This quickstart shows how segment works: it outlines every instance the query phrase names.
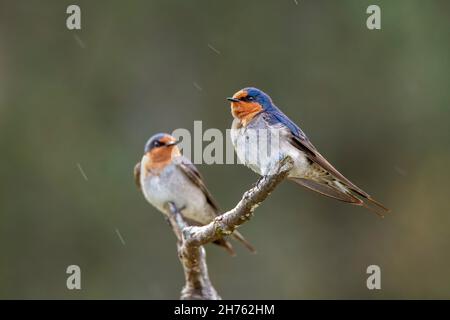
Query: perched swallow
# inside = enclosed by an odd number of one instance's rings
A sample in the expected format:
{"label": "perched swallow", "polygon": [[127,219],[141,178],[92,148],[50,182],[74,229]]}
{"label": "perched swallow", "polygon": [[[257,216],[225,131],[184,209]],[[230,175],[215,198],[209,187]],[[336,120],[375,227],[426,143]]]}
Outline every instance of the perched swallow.
{"label": "perched swallow", "polygon": [[[374,211],[381,216],[390,210],[374,199],[370,195],[354,184],[333,167],[318,151],[299,127],[292,121],[275,105],[267,94],[256,88],[249,87],[236,92],[231,98],[227,98],[231,103],[231,112],[234,118],[231,131],[231,138],[239,160],[260,175],[269,174],[274,165],[286,156],[290,156],[294,162],[293,168],[288,175],[288,179],[323,195],[348,203],[365,207]],[[268,143],[270,151],[262,150],[253,139],[256,135],[260,141],[263,137]]]}
{"label": "perched swallow", "polygon": [[[204,225],[209,223],[220,213],[217,205],[207,188],[202,177],[196,167],[186,157],[182,156],[177,145],[178,141],[169,134],[160,133],[151,137],[146,144],[144,150],[144,155],[141,162],[137,163],[134,169],[134,173],[135,181],[138,187],[143,193],[147,201],[163,213],[169,215],[166,204],[171,202],[178,208],[189,225]],[[250,251],[255,252],[254,248],[238,231],[234,231],[232,236],[243,243]],[[234,255],[234,251],[229,241],[224,239],[220,239],[214,242],[224,247],[230,254]]]}

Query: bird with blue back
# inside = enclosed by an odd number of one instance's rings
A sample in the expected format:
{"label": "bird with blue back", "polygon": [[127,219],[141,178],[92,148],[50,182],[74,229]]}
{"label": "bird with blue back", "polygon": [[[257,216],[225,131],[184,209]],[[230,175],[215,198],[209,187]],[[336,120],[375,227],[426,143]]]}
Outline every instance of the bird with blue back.
{"label": "bird with blue back", "polygon": [[231,130],[231,139],[239,161],[247,166],[260,175],[270,175],[272,171],[281,160],[287,157],[292,158],[293,166],[286,178],[317,193],[351,204],[365,207],[373,211],[382,217],[390,210],[348,179],[336,169],[319,152],[302,130],[275,105],[270,96],[261,90],[252,87],[248,87],[238,91],[231,97],[227,98],[231,103],[231,112],[234,119]]}

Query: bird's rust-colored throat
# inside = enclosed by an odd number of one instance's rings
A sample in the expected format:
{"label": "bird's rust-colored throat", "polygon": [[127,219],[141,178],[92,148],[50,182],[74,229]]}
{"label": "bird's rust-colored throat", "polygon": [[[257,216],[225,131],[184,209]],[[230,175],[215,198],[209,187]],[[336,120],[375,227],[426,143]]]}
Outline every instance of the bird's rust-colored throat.
{"label": "bird's rust-colored throat", "polygon": [[147,153],[149,160],[146,165],[147,170],[155,172],[161,171],[166,166],[171,163],[173,157],[181,155],[179,148],[175,145],[171,146],[165,146],[157,148],[152,149],[151,151]]}
{"label": "bird's rust-colored throat", "polygon": [[255,102],[247,102],[241,101],[239,102],[232,102],[231,105],[231,110],[233,117],[234,117],[239,120],[243,126],[245,126],[258,114],[263,110],[262,106],[259,103]]}

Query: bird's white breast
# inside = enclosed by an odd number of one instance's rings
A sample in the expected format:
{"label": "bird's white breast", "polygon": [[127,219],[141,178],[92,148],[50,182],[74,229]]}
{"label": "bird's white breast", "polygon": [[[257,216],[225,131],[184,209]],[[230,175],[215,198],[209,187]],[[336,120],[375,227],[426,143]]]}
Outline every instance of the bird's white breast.
{"label": "bird's white breast", "polygon": [[239,127],[239,120],[234,120],[231,131],[231,140],[235,149],[239,161],[260,175],[266,175],[271,173],[277,163],[286,156],[290,156],[294,162],[294,166],[289,176],[302,177],[308,168],[309,165],[305,155],[302,151],[294,147],[289,141],[287,137],[289,133],[285,128],[274,127],[270,128],[264,125],[262,121],[254,123],[245,127]]}
{"label": "bird's white breast", "polygon": [[[162,171],[157,174],[145,174],[147,169],[141,164],[141,185],[145,198],[154,206],[167,215],[166,206],[168,202],[174,203],[178,209],[182,209],[183,215],[189,219],[205,224],[210,222],[214,216],[211,207],[207,202],[204,193],[186,177],[179,167],[173,164],[168,164]],[[143,159],[142,163],[146,163]]]}

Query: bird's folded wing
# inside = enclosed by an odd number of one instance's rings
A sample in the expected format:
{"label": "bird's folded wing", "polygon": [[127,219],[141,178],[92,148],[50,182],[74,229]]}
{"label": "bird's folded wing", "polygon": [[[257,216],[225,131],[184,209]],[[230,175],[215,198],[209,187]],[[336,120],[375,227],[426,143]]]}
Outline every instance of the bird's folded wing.
{"label": "bird's folded wing", "polygon": [[178,166],[181,170],[190,180],[193,184],[200,188],[200,189],[204,194],[208,202],[214,210],[216,214],[219,213],[219,208],[216,202],[207,188],[202,177],[200,173],[192,162],[188,159],[184,157],[180,157],[177,163]]}
{"label": "bird's folded wing", "polygon": [[135,165],[134,170],[134,179],[135,183],[139,190],[141,189],[140,178],[141,166],[141,162],[139,162]]}
{"label": "bird's folded wing", "polygon": [[374,199],[368,194],[345,177],[326,160],[318,151],[299,127],[293,122],[280,110],[275,106],[271,113],[267,113],[266,118],[269,124],[275,124],[280,125],[286,130],[287,128],[287,137],[292,145],[305,153],[307,158],[321,167],[356,194],[366,199],[371,203],[385,211],[390,211],[389,209]]}
{"label": "bird's folded wing", "polygon": [[368,194],[349,180],[344,176],[336,169],[323,157],[306,137],[303,138],[292,135],[291,140],[291,144],[297,148],[303,151],[310,160],[317,164],[342,183],[349,189],[358,195],[368,200],[368,201],[384,211],[388,212],[390,210],[380,203],[374,199]]}
{"label": "bird's folded wing", "polygon": [[297,148],[303,151],[310,160],[317,164],[328,172],[333,176],[342,182],[353,191],[361,195],[361,196],[368,197],[369,195],[364,191],[354,184],[344,176],[327,161],[317,150],[308,139],[301,139],[292,135],[291,143]]}

